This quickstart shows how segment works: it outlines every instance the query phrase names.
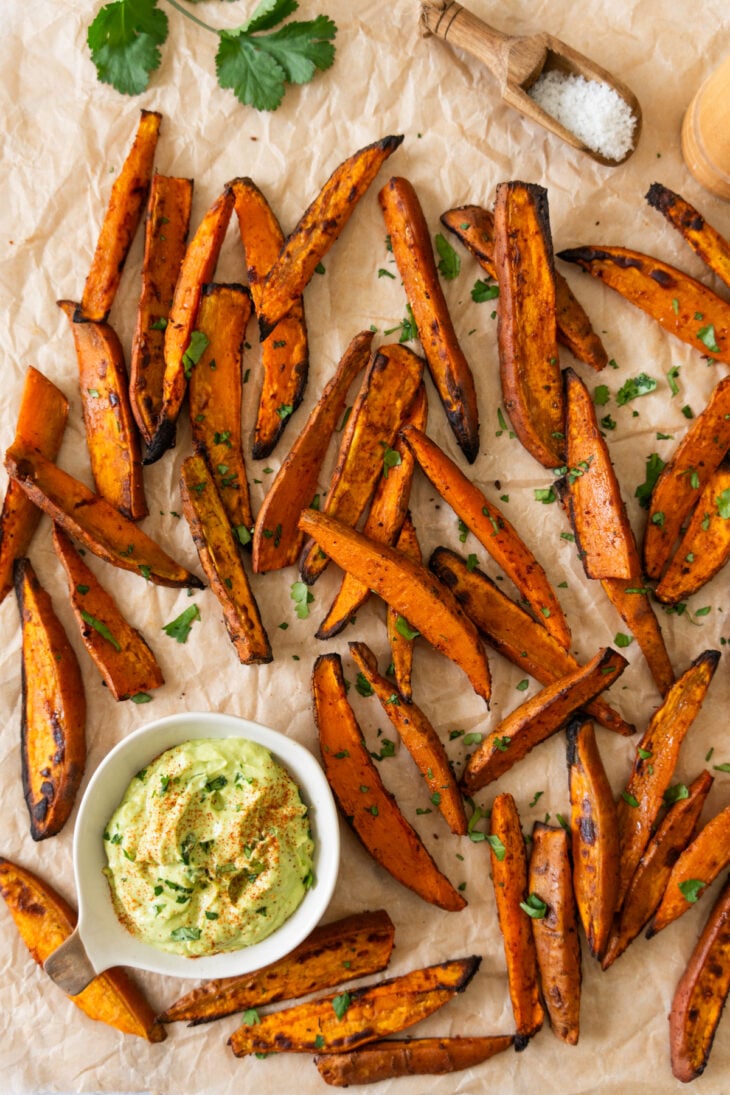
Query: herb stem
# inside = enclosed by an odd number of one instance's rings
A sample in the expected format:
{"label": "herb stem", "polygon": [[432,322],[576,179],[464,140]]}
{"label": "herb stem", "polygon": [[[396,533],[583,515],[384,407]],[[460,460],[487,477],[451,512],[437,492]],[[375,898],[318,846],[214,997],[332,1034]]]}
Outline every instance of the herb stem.
{"label": "herb stem", "polygon": [[187,18],[201,27],[217,35],[219,32],[213,27],[203,21],[179,3],[178,0],[167,0],[168,3]]}

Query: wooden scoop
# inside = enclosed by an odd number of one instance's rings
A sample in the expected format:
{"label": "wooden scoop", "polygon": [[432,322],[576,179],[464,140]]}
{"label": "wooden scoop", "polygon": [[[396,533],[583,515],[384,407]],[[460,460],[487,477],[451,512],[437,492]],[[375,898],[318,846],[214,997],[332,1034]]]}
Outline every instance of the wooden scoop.
{"label": "wooden scoop", "polygon": [[[641,108],[633,92],[608,72],[561,41],[545,33],[522,36],[508,36],[494,29],[457,3],[446,0],[426,0],[422,3],[421,22],[429,32],[470,53],[485,64],[498,81],[503,101],[556,135],[575,148],[584,151],[601,164],[613,166],[625,161],[635,150],[641,127]],[[540,107],[526,92],[542,73],[555,70],[608,85],[626,102],[636,120],[632,146],[620,160],[610,159],[590,148],[577,136]]]}

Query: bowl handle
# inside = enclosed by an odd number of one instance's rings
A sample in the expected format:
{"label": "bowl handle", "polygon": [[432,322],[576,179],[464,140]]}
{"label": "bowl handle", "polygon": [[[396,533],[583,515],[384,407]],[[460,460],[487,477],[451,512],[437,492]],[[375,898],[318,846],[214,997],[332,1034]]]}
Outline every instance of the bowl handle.
{"label": "bowl handle", "polygon": [[47,958],[43,965],[44,970],[59,987],[69,995],[74,996],[81,992],[97,976],[97,972],[92,965],[77,929]]}

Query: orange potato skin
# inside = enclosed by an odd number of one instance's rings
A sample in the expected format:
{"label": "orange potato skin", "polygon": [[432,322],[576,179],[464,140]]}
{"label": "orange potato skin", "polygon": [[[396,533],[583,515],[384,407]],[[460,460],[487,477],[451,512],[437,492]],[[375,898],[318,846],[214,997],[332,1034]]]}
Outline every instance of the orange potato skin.
{"label": "orange potato skin", "polygon": [[701,898],[706,888],[730,862],[730,805],[707,822],[694,839],[681,853],[671,871],[664,894],[647,932],[649,939],[690,909],[693,903],[686,899],[680,888],[682,884],[690,880],[701,880],[705,885],[699,890],[697,899]]}
{"label": "orange potato skin", "polygon": [[[387,605],[386,620],[387,635],[398,693],[405,703],[412,703],[412,670],[415,638],[406,638],[398,628],[398,622],[401,617],[399,611]],[[410,512],[407,513],[395,545],[398,551],[406,555],[418,564],[422,564],[422,556],[414,524]]]}
{"label": "orange potato skin", "polygon": [[653,183],[645,196],[649,205],[661,212],[669,223],[678,230],[688,244],[719,277],[730,287],[730,243],[708,224],[696,208],[679,195],[660,183]]}
{"label": "orange potato skin", "polygon": [[646,589],[637,554],[635,571],[630,580],[611,578],[601,579],[601,584],[607,596],[635,638],[644,656],[657,687],[663,696],[667,695],[674,683],[675,677],[658,620],[654,612],[648,592],[627,592],[627,590],[641,590]]}
{"label": "orange potato skin", "polygon": [[702,492],[678,547],[655,591],[656,598],[665,603],[674,604],[689,597],[700,589],[724,567],[730,555],[730,520],[719,516],[717,498],[730,489],[730,466],[722,465],[713,474]]}
{"label": "orange potato skin", "polygon": [[322,1079],[331,1086],[346,1087],[355,1084],[369,1084],[408,1075],[441,1075],[474,1067],[514,1044],[514,1036],[457,1037],[395,1040],[394,1039],[372,1042],[350,1053],[341,1053],[325,1056],[316,1056],[314,1060]]}

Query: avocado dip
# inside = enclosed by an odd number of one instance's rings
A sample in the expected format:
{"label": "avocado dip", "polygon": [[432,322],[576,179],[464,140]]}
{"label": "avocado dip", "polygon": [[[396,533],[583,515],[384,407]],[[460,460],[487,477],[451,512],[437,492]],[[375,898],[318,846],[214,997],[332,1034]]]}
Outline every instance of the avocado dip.
{"label": "avocado dip", "polygon": [[239,949],[257,943],[274,931],[295,911],[313,881],[313,843],[306,808],[296,784],[265,748],[244,738],[190,740],[166,751],[135,776],[105,829],[104,838],[109,866],[105,869],[118,919],[135,936],[164,951],[189,956],[201,956]]}

